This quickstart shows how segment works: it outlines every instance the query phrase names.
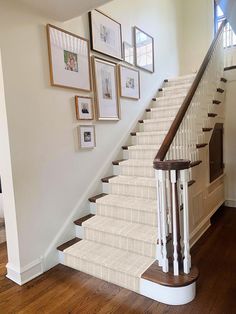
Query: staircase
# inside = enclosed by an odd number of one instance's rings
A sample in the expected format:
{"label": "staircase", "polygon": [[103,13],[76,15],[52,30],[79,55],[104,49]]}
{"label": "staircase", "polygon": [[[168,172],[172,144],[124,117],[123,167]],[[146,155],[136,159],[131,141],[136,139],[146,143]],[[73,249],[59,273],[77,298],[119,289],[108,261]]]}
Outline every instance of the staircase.
{"label": "staircase", "polygon": [[133,145],[123,147],[123,160],[113,161],[114,175],[103,179],[103,194],[90,198],[91,210],[95,215],[90,215],[84,219],[75,222],[78,234],[82,239],[77,238],[65,245],[59,247],[61,260],[63,264],[133,291],[140,293],[140,280],[142,276],[157,259],[157,231],[156,188],[155,171],[153,167],[153,160],[179,109],[196,75],[187,75],[166,81],[156,97],[152,100],[151,107],[146,110],[145,119],[138,122],[138,131],[131,134]]}
{"label": "staircase", "polygon": [[188,303],[194,299],[198,269],[191,264],[190,247],[189,210],[191,197],[188,190],[196,181],[203,185],[207,184],[201,178],[204,174],[193,170],[203,164],[209,167],[200,152],[207,148],[214,125],[214,120],[217,116],[217,107],[222,104],[226,80],[222,78],[223,70],[222,55],[223,47],[222,43],[223,39],[222,35],[224,22],[221,27],[208,52],[198,73],[165,80],[163,86],[152,100],[150,107],[146,109],[144,118],[138,122],[136,130],[130,134],[132,145],[122,147],[124,159],[113,161],[113,175],[102,179],[103,189],[102,193],[90,198],[90,214],[75,221],[76,237],[58,247],[60,262],[67,266],[136,292],[163,303],[175,305]]}

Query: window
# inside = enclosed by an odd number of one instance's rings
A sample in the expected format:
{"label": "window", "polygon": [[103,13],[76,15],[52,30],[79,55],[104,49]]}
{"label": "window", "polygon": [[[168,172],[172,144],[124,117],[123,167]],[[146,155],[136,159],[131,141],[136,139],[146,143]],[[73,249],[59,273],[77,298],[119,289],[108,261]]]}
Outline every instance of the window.
{"label": "window", "polygon": [[[225,25],[224,36],[224,46],[225,48],[233,46],[236,46],[236,36],[229,23],[227,23],[226,27]],[[216,34],[222,22],[225,18],[224,14],[221,9],[219,5],[216,4],[216,1],[215,4],[215,32]]]}

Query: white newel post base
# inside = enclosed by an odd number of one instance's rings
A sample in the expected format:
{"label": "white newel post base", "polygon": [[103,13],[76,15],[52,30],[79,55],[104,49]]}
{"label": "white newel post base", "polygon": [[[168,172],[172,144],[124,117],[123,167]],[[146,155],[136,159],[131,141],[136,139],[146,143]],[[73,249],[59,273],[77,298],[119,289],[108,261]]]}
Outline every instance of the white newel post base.
{"label": "white newel post base", "polygon": [[196,282],[193,283],[189,285],[182,287],[171,287],[165,286],[149,281],[145,279],[141,279],[140,282],[140,294],[157,301],[168,305],[181,305],[186,304],[190,302],[195,298],[196,292]]}

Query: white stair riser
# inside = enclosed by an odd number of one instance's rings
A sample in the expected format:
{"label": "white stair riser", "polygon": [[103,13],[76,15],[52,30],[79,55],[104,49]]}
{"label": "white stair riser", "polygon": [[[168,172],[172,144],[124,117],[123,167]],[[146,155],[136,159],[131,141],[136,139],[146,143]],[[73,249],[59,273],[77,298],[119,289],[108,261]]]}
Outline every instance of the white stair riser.
{"label": "white stair riser", "polygon": [[146,121],[148,122],[144,121],[144,123],[139,123],[139,128],[140,132],[145,132],[154,131],[152,132],[159,131],[166,131],[167,134],[167,130],[168,131],[173,120],[173,118],[169,118],[171,119],[165,121],[161,121],[151,122],[153,123]]}
{"label": "white stair riser", "polygon": [[170,110],[166,109],[162,109],[154,111],[148,112],[146,114],[147,119],[153,119],[166,118],[170,116],[174,117],[174,115],[175,117],[177,112],[179,108],[178,106],[178,108],[168,109]]}
{"label": "white stair riser", "polygon": [[136,253],[141,255],[150,257],[155,258],[156,254],[156,244],[143,241],[127,237],[128,236],[122,236],[118,234],[114,234],[98,230],[92,229],[85,227],[85,239],[95,242],[101,243],[107,245],[121,249],[126,250],[130,252]]}
{"label": "white stair riser", "polygon": [[114,184],[104,183],[103,184],[103,193],[119,195],[132,196],[138,197],[140,198],[144,198],[156,200],[156,188],[154,187],[140,186],[127,185],[112,183]]}
{"label": "white stair riser", "polygon": [[155,226],[157,225],[157,218],[156,211],[146,211],[134,209],[118,207],[103,204],[100,208],[99,205],[95,203],[90,203],[90,209],[91,213],[96,214],[98,213],[101,216],[119,219],[135,223],[138,223],[146,225]]}
{"label": "white stair riser", "polygon": [[170,89],[163,89],[163,91],[158,92],[158,96],[162,97],[163,96],[170,96],[179,95],[183,94],[186,95],[189,89],[189,87],[187,88],[178,88],[171,90],[173,89],[168,90]]}
{"label": "white stair riser", "polygon": [[158,146],[156,150],[125,150],[123,155],[124,159],[154,159],[154,158],[156,155],[159,147]]}
{"label": "white stair riser", "polygon": [[[138,292],[139,290],[135,287],[139,287],[139,283],[140,279],[132,276],[131,274],[129,277],[127,273],[123,273],[114,269],[111,269],[103,265],[97,264],[96,262],[86,261],[88,260],[82,258],[74,257],[74,260],[70,262],[66,261],[66,257],[64,257],[64,265],[85,273],[95,277],[118,285],[133,291]],[[131,287],[131,282],[135,282],[134,286],[132,285]]]}
{"label": "white stair riser", "polygon": [[177,80],[171,81],[171,80],[167,82],[164,82],[164,86],[165,88],[168,87],[173,87],[186,84],[187,86],[187,84],[191,84],[193,83],[193,79],[191,78],[192,79],[187,79]]}
{"label": "white stair riser", "polygon": [[160,134],[162,135],[147,135],[144,134],[140,135],[132,136],[132,144],[135,145],[161,145],[162,142],[164,138],[164,135]]}
{"label": "white stair riser", "polygon": [[156,100],[152,101],[151,106],[151,107],[155,108],[164,107],[168,108],[170,106],[181,105],[183,102],[185,98],[184,96],[180,97],[174,97],[169,99],[169,98],[162,97],[158,97]]}
{"label": "white stair riser", "polygon": [[146,177],[150,177],[154,178],[155,174],[154,170],[152,166],[152,164],[150,167],[134,166],[120,166],[119,169],[120,167],[119,171],[121,175],[133,176]]}

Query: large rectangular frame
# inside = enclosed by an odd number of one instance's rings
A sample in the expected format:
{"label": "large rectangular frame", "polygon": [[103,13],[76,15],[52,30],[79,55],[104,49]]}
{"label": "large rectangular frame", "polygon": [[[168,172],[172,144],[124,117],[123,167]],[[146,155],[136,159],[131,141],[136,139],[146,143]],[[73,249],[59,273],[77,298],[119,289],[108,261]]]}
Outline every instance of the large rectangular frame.
{"label": "large rectangular frame", "polygon": [[[89,23],[90,33],[91,49],[96,52],[101,53],[105,55],[116,59],[121,61],[123,59],[122,46],[122,29],[121,24],[109,16],[99,10],[95,9],[97,10],[90,11],[89,14]],[[112,54],[110,54],[103,50],[97,48],[95,44],[94,43],[94,38],[93,19],[93,15],[92,17],[93,12],[96,12],[102,15],[106,19],[108,19],[115,23],[119,26],[119,44],[120,42],[119,56]]]}
{"label": "large rectangular frame", "polygon": [[[116,121],[120,120],[120,110],[119,93],[118,74],[118,67],[117,63],[97,57],[94,56],[92,59],[93,63],[94,90],[95,96],[95,108],[96,116],[97,120],[105,120]],[[110,64],[110,65],[114,66],[114,72],[115,70],[114,76],[115,80],[115,84],[116,92],[115,90],[116,104],[116,109],[117,115],[116,117],[112,117],[106,116],[108,117],[102,117],[101,115],[100,104],[99,100],[98,79],[96,73],[96,60],[99,62],[106,64]]]}
{"label": "large rectangular frame", "polygon": [[[62,29],[50,24],[47,24],[46,27],[47,31],[48,49],[49,58],[50,74],[50,81],[52,86],[74,89],[78,90],[91,92],[92,91],[91,70],[90,51],[90,47],[89,40],[74,34]],[[50,33],[50,28],[52,28],[58,31],[66,34],[84,42],[86,42],[85,43],[87,47],[87,59],[86,57],[87,63],[86,67],[88,72],[87,74],[88,76],[88,88],[84,88],[79,86],[77,87],[64,84],[60,84],[60,83],[56,81],[53,64],[52,42],[51,40]]]}

